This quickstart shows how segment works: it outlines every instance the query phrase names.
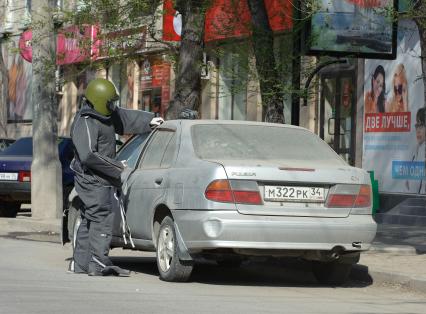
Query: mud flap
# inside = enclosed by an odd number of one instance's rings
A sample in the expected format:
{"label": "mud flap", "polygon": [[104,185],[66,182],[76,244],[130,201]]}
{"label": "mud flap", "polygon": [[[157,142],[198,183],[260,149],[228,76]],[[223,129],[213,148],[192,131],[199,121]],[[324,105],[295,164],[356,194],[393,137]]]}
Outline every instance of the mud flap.
{"label": "mud flap", "polygon": [[174,222],[174,226],[177,240],[178,244],[178,255],[180,260],[187,261],[192,261],[193,259],[189,253],[187,248],[182,237],[176,222]]}

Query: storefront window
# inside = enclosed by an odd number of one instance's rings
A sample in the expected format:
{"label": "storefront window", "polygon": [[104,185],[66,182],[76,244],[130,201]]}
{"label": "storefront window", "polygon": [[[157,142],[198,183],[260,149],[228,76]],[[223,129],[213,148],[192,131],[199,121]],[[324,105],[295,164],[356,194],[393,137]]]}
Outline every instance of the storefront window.
{"label": "storefront window", "polygon": [[229,120],[246,120],[247,116],[247,58],[240,55],[240,54],[233,52],[225,52],[221,57],[219,63],[219,84],[218,107],[218,119]]}
{"label": "storefront window", "polygon": [[170,64],[164,62],[159,58],[146,58],[140,62],[140,76],[139,83],[140,81],[139,96],[139,109],[147,111],[153,112],[158,116],[164,116],[170,100],[170,72],[171,68]]}

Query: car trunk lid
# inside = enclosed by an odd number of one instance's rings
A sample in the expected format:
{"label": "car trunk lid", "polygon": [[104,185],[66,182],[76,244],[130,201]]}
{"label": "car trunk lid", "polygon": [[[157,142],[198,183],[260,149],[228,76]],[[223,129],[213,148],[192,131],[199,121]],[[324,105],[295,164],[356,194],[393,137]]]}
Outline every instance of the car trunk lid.
{"label": "car trunk lid", "polygon": [[361,182],[362,176],[358,169],[342,164],[336,166],[336,161],[319,161],[315,163],[300,161],[257,161],[217,161],[225,168],[229,181],[256,181],[263,201],[263,205],[236,204],[238,212],[242,214],[259,215],[299,216],[322,217],[348,217],[351,208],[326,208],[325,203],[330,187],[336,184],[355,184]]}
{"label": "car trunk lid", "polygon": [[6,156],[0,156],[0,181],[18,181],[19,175],[20,172],[24,172],[29,173],[31,169],[32,156],[12,156],[8,155]]}

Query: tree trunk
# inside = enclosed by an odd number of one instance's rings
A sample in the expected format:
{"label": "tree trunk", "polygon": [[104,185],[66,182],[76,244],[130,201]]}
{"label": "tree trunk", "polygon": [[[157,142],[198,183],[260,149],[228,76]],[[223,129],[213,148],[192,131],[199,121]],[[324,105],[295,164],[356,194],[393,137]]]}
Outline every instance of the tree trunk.
{"label": "tree trunk", "polygon": [[62,196],[62,178],[61,165],[58,158],[57,129],[57,104],[55,90],[55,78],[56,60],[54,27],[52,17],[53,0],[33,0],[32,11],[32,38],[33,56],[32,97],[33,119],[32,127],[33,135],[33,158],[31,168],[31,208],[33,217],[52,219],[60,217],[63,209]]}
{"label": "tree trunk", "polygon": [[252,39],[256,63],[256,67],[258,74],[263,107],[265,111],[265,122],[284,123],[283,104],[283,96],[277,67],[274,54],[274,40],[272,30],[270,26],[264,0],[247,0],[252,18]]}
{"label": "tree trunk", "polygon": [[177,0],[174,8],[182,14],[182,31],[177,68],[177,76],[175,84],[175,93],[174,98],[170,103],[166,116],[167,119],[176,119],[181,111],[184,109],[198,110],[201,98],[201,73],[205,14],[205,5],[207,1],[199,0]]}
{"label": "tree trunk", "polygon": [[0,98],[0,102],[1,106],[0,110],[0,127],[1,131],[0,136],[8,137],[7,126],[7,115],[8,93],[8,73],[6,65],[4,60],[3,53],[3,47],[4,41],[2,44],[0,41],[0,77],[1,75],[0,90],[1,95]]}

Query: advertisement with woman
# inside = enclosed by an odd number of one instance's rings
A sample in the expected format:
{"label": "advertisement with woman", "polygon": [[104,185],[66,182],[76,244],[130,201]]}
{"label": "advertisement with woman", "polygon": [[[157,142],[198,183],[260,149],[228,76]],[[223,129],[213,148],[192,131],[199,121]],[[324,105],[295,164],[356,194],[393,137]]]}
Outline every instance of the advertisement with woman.
{"label": "advertisement with woman", "polygon": [[369,171],[374,171],[375,178],[379,180],[379,192],[392,193],[426,194],[425,151],[424,90],[422,79],[419,36],[417,28],[414,23],[404,21],[400,23],[398,34],[398,47],[396,60],[391,61],[379,60],[366,60],[365,65],[364,98],[364,126],[363,149],[363,168]]}
{"label": "advertisement with woman", "polygon": [[15,51],[18,44],[16,40],[10,40],[8,45],[2,45],[4,61],[7,68],[8,76],[7,119],[8,123],[25,122],[30,122],[32,119],[31,93],[32,64],[24,60],[20,54]]}

